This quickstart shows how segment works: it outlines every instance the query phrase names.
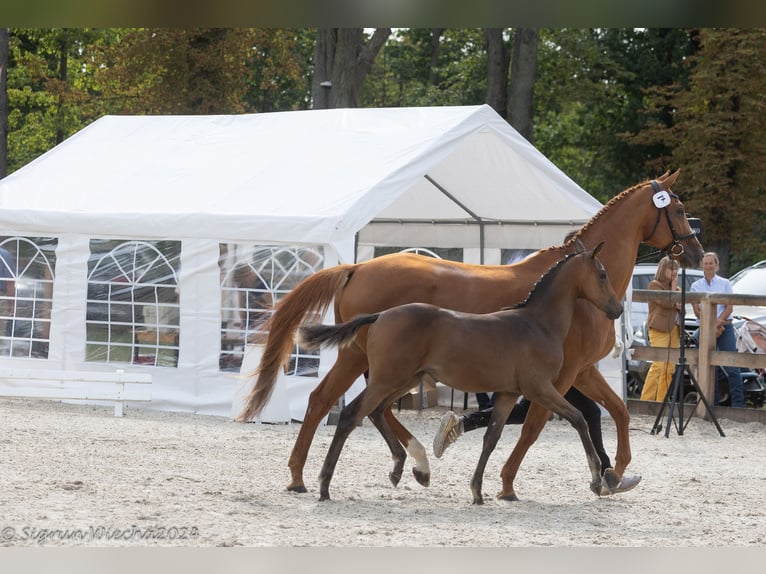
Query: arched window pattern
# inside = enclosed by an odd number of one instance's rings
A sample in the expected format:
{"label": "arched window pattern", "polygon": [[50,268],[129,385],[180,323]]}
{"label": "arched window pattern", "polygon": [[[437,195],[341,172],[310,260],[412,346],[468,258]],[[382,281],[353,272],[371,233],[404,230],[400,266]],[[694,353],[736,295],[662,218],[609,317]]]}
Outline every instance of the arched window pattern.
{"label": "arched window pattern", "polygon": [[88,284],[86,326],[86,361],[111,363],[128,363],[175,367],[178,361],[179,321],[178,287],[177,270],[180,258],[181,243],[177,241],[142,241],[92,240],[90,244],[91,253],[88,264]]}
{"label": "arched window pattern", "polygon": [[435,258],[456,261],[463,261],[463,248],[444,248],[434,247],[430,248],[422,247],[384,247],[376,246],[374,250],[374,256],[378,257],[389,254],[402,252],[407,253],[414,253]]}
{"label": "arched window pattern", "polygon": [[[264,344],[268,334],[262,327],[271,315],[274,305],[304,279],[324,266],[323,247],[267,246],[243,246],[235,244],[221,244],[220,249],[221,285],[222,301],[220,370],[238,371],[242,362],[245,344]],[[296,345],[289,362],[287,375],[317,376],[319,361],[319,352],[305,350]]]}
{"label": "arched window pattern", "polygon": [[55,269],[55,252],[58,240],[51,238],[29,237],[11,237],[0,241],[0,355],[5,356],[47,359],[49,348],[51,310]]}

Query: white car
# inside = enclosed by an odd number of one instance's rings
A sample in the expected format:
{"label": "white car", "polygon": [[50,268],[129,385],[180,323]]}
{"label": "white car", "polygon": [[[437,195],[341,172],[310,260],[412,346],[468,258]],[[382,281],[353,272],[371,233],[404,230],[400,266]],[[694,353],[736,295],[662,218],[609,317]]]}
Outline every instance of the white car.
{"label": "white car", "polygon": [[[737,294],[748,294],[766,296],[766,259],[741,270],[730,278],[733,292]],[[735,305],[733,313],[736,316],[740,316],[747,317],[763,324],[763,320],[766,315],[766,306],[753,306]]]}

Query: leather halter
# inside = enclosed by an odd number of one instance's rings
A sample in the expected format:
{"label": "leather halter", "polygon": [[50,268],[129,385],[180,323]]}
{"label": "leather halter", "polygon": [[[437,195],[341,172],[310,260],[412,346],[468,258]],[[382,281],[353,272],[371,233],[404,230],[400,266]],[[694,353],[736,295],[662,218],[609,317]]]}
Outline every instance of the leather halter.
{"label": "leather halter", "polygon": [[[667,254],[675,257],[679,257],[685,252],[685,248],[680,242],[696,235],[696,231],[692,229],[690,233],[685,235],[679,235],[676,231],[668,211],[668,206],[658,208],[657,218],[651,232],[645,241],[648,241],[656,233],[663,211],[673,237],[673,241],[661,250]],[[651,184],[656,194],[663,191],[660,187],[656,180],[651,180]],[[669,191],[668,193],[673,199],[678,200],[678,196]]]}

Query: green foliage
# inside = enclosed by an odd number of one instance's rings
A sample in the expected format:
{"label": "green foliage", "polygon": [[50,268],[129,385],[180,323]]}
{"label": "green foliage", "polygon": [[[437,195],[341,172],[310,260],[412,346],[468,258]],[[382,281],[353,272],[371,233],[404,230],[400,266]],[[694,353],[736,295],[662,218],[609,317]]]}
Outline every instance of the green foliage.
{"label": "green foliage", "polygon": [[[731,271],[766,257],[766,212],[764,208],[764,182],[766,178],[766,143],[763,136],[766,119],[764,99],[766,86],[766,31],[759,29],[705,29],[698,32],[699,51],[688,59],[689,77],[687,84],[674,83],[656,90],[649,95],[646,105],[654,120],[639,135],[643,141],[665,143],[673,163],[682,167],[683,191],[688,210],[703,221],[706,247],[722,252],[722,260],[727,260],[731,252]],[[666,111],[664,121],[657,119],[662,111]]]}

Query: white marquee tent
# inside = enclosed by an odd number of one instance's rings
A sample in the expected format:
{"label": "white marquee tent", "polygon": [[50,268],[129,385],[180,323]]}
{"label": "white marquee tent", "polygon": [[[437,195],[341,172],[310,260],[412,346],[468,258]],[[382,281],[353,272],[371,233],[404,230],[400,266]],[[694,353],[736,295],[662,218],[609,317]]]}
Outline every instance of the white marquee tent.
{"label": "white marquee tent", "polygon": [[[323,246],[323,266],[372,257],[374,247],[462,247],[465,261],[499,263],[501,248],[536,249],[560,243],[565,233],[587,221],[602,205],[553,165],[488,106],[457,107],[319,110],[230,116],[105,116],[0,182],[0,235],[8,237],[55,238],[55,272],[51,272],[50,330],[46,358],[0,356],[0,367],[89,371],[121,369],[152,373],[152,407],[228,415],[238,377],[220,370],[222,308],[220,262],[222,244]],[[177,363],[172,367],[86,360],[85,304],[89,279],[88,261],[95,243],[108,240],[171,241],[181,246],[177,269],[178,323]],[[322,356],[320,374],[326,370],[333,355]],[[313,389],[315,377],[304,385]]]}

